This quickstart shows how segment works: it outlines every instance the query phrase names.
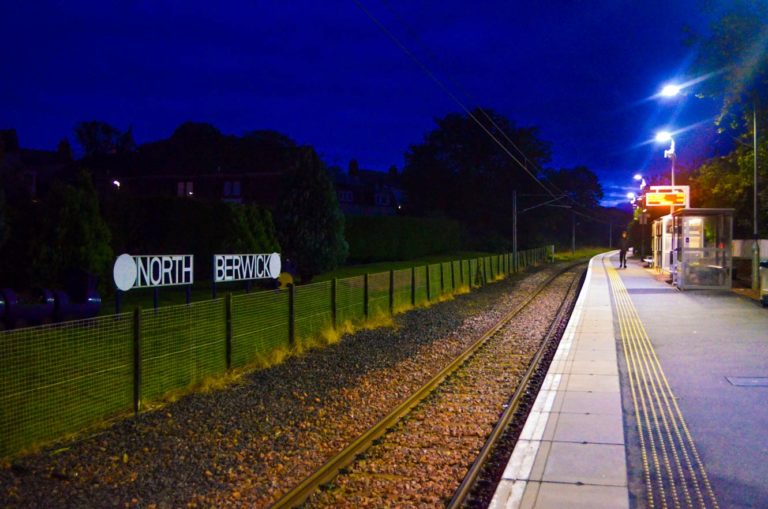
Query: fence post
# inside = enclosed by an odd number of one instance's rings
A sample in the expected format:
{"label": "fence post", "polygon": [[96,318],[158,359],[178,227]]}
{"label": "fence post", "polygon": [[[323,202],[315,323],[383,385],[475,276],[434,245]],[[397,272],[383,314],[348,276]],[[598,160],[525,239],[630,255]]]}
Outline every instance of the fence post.
{"label": "fence post", "polygon": [[138,416],[140,409],[140,404],[141,370],[141,353],[140,349],[141,337],[141,307],[135,307],[133,314],[133,395],[133,404],[134,414]]}
{"label": "fence post", "polygon": [[411,267],[411,306],[415,308],[416,302],[416,290],[415,271],[415,267]]}
{"label": "fence post", "polygon": [[289,290],[289,332],[289,345],[294,348],[295,344],[295,285],[292,284],[288,286]]}
{"label": "fence post", "polygon": [[430,291],[431,293],[430,286],[431,286],[430,281],[430,274],[429,265],[425,265],[426,273],[426,291],[427,301],[431,301]]}
{"label": "fence post", "polygon": [[335,331],[337,328],[337,278],[333,278],[331,281],[331,307],[332,325]]}
{"label": "fence post", "polygon": [[455,270],[454,265],[454,261],[450,261],[451,271],[451,284],[452,292],[455,292],[456,290]]}
{"label": "fence post", "polygon": [[232,337],[233,333],[232,322],[232,313],[233,301],[231,292],[227,292],[225,299],[225,312],[226,330],[225,334],[226,356],[226,369],[231,370],[232,348]]}
{"label": "fence post", "polygon": [[369,316],[369,276],[367,272],[364,276],[364,314],[366,321]]}
{"label": "fence post", "polygon": [[445,291],[444,280],[444,266],[442,262],[441,261],[439,265],[440,269],[440,295],[443,295]]}
{"label": "fence post", "polygon": [[394,270],[390,270],[389,277],[389,307],[390,315],[394,315]]}

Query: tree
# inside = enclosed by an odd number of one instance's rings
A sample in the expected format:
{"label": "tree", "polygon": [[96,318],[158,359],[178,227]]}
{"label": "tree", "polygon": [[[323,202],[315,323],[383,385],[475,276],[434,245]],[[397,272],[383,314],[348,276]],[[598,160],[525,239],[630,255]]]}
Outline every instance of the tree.
{"label": "tree", "polygon": [[75,137],[82,148],[86,157],[104,155],[129,153],[135,150],[135,143],[133,140],[132,130],[130,127],[126,132],[121,132],[116,128],[102,121],[95,121],[89,121],[79,122],[75,128]]}
{"label": "tree", "polygon": [[[718,123],[723,127],[751,129],[751,113],[754,105],[764,108],[768,105],[768,54],[764,51],[768,40],[768,7],[765,3],[746,0],[732,0],[723,14],[710,24],[709,33],[701,34],[691,31],[690,43],[699,45],[698,56],[692,69],[696,75],[708,77],[699,86],[698,94],[706,96],[715,97],[723,97],[723,105]],[[740,114],[743,122],[737,121]]]}
{"label": "tree", "polygon": [[4,193],[2,189],[0,189],[0,249],[2,249],[5,243],[9,236],[10,229],[9,228],[9,223],[8,219],[7,206]]}
{"label": "tree", "polygon": [[295,265],[302,282],[309,282],[314,275],[327,271],[332,270],[345,261],[348,253],[348,245],[344,237],[344,217],[340,210],[333,185],[323,165],[315,151],[308,147],[302,147],[299,151],[297,163],[286,175],[283,187],[283,193],[275,211],[275,223],[284,259],[290,259]]}
{"label": "tree", "polygon": [[102,289],[107,287],[107,276],[114,255],[110,246],[111,235],[108,227],[101,215],[97,194],[89,174],[83,170],[78,176],[74,185],[58,182],[53,185],[44,203],[43,223],[34,240],[32,265],[39,284],[50,286],[63,285],[74,271],[84,271],[101,277]]}
{"label": "tree", "polygon": [[57,153],[61,161],[67,162],[71,162],[73,159],[73,155],[71,146],[67,138],[63,138],[57,145]]}
{"label": "tree", "polygon": [[[737,236],[752,236],[752,202],[755,184],[753,174],[756,155],[758,166],[758,219],[757,224],[765,228],[767,200],[765,185],[767,147],[764,138],[768,121],[768,55],[765,50],[768,40],[768,3],[744,0],[735,0],[729,3],[724,13],[715,20],[706,34],[693,34],[691,41],[699,45],[698,57],[694,66],[695,73],[708,78],[700,86],[700,95],[723,98],[721,113],[717,121],[720,132],[727,131],[739,144],[726,156],[711,159],[700,166],[692,178],[692,194],[701,206],[736,208],[735,227]],[[760,144],[756,154],[752,145],[755,126],[758,130]],[[753,121],[753,113],[757,121],[757,127]]]}
{"label": "tree", "polygon": [[[427,134],[422,144],[412,145],[406,155],[406,164],[403,171],[403,182],[409,210],[418,215],[442,215],[468,223],[476,231],[503,233],[509,236],[511,231],[512,192],[516,190],[520,193],[544,192],[530,175],[497,144],[470,116],[455,113],[436,120],[437,128]],[[542,141],[535,127],[516,127],[512,121],[490,110],[475,109],[472,114],[489,131],[507,147],[534,176],[539,173],[538,168],[548,161],[550,154],[549,143]],[[508,136],[525,155],[527,159],[506,141]]]}
{"label": "tree", "polygon": [[[750,146],[741,145],[727,155],[710,159],[700,166],[691,181],[691,192],[699,206],[719,208],[728,207],[735,209],[734,224],[735,236],[744,238],[752,235],[753,200],[753,150]],[[759,189],[758,204],[758,222],[764,232],[768,223],[768,188],[764,185]],[[762,141],[758,147],[758,158],[764,162],[768,156],[768,141]],[[765,165],[761,165],[758,177],[759,182],[768,182],[768,172]]]}
{"label": "tree", "polygon": [[357,162],[356,158],[349,161],[348,169],[348,173],[350,177],[355,177],[359,176],[359,170],[360,172],[358,160]]}
{"label": "tree", "polygon": [[575,202],[579,206],[585,208],[595,208],[599,207],[599,203],[603,196],[603,190],[596,175],[585,166],[578,166],[570,169],[566,168],[558,170],[547,170],[544,172],[548,182],[552,183],[556,188],[564,192],[570,199],[571,204]]}

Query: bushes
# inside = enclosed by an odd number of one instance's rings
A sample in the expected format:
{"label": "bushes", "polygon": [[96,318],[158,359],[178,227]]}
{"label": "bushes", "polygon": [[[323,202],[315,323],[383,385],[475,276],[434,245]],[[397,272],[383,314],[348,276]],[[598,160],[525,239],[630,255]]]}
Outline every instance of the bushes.
{"label": "bushes", "polygon": [[350,246],[350,260],[357,262],[368,262],[412,259],[428,255],[455,251],[462,248],[463,228],[459,222],[440,218],[424,218],[389,216],[382,217],[347,217],[345,236]]}
{"label": "bushes", "polygon": [[208,280],[211,276],[212,254],[239,253],[267,253],[279,250],[270,211],[255,206],[215,202],[206,202],[185,198],[142,198],[115,196],[106,206],[106,216],[111,228],[115,253],[146,254],[195,254],[195,278]]}

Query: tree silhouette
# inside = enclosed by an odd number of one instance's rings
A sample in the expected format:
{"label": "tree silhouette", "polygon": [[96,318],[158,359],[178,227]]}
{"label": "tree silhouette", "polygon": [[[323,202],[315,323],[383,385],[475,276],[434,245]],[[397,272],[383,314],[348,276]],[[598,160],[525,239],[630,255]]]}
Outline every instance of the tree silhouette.
{"label": "tree silhouette", "polygon": [[302,147],[299,151],[298,161],[294,168],[286,174],[282,195],[275,211],[275,223],[284,259],[290,259],[295,266],[303,282],[309,282],[314,275],[327,271],[332,270],[345,261],[348,254],[348,245],[344,237],[344,217],[340,210],[333,185],[323,165],[315,151],[308,147]]}

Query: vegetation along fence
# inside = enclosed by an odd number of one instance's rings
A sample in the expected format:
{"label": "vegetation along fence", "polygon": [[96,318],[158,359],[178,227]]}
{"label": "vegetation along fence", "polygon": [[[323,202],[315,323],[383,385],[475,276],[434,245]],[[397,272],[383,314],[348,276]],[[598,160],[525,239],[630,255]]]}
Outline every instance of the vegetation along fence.
{"label": "vegetation along fence", "polygon": [[[398,312],[464,289],[497,279],[516,271],[511,254],[502,254],[481,258],[460,260],[329,281],[276,291],[265,291],[152,310],[137,309],[130,313],[0,332],[0,457],[9,457],[23,450],[121,414],[140,411],[143,405],[160,400],[171,391],[188,388],[213,375],[222,374],[232,368],[244,367],[280,349],[288,349],[331,328]],[[552,246],[518,252],[518,269],[545,261],[552,255]]]}

